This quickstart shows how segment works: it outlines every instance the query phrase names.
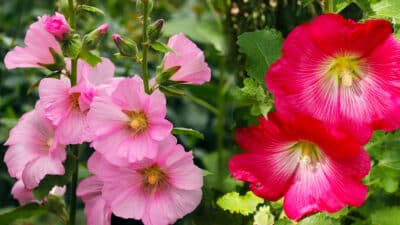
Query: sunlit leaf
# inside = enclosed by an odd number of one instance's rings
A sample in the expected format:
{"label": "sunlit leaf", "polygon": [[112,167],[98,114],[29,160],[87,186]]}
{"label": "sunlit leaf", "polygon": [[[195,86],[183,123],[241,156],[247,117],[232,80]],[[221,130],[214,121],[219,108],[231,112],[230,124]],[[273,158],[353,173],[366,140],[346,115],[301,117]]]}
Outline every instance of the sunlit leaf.
{"label": "sunlit leaf", "polygon": [[257,205],[258,205],[264,202],[263,198],[258,197],[251,192],[249,190],[244,196],[240,196],[238,192],[231,192],[226,194],[217,200],[217,205],[223,209],[228,211],[231,213],[238,213],[244,215],[248,215],[254,213],[256,210]]}

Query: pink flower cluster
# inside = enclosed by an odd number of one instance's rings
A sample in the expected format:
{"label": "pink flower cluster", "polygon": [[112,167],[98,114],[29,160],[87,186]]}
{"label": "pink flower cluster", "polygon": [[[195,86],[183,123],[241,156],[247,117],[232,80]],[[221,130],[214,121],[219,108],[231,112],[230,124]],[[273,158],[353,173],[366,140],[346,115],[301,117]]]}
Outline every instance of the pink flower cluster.
{"label": "pink flower cluster", "polygon": [[[77,194],[85,203],[85,210],[89,225],[110,225],[112,213],[119,217],[141,220],[147,225],[168,225],[194,210],[200,202],[202,194],[201,188],[203,184],[202,171],[194,164],[192,152],[186,152],[171,133],[173,124],[165,118],[167,112],[165,95],[156,89],[151,93],[146,93],[142,79],[138,75],[131,78],[114,78],[114,64],[108,59],[104,58],[94,67],[79,59],[77,66],[77,82],[73,86],[70,79],[71,59],[65,58],[66,66],[60,78],[46,78],[41,80],[39,87],[39,100],[34,110],[25,114],[12,131],[6,143],[9,147],[4,160],[11,176],[18,179],[12,193],[23,204],[34,199],[31,190],[39,186],[41,180],[47,175],[61,175],[65,173],[63,163],[66,159],[66,145],[88,143],[96,150],[89,160],[88,167],[93,176],[83,180],[78,187]],[[57,13],[54,17],[43,16],[29,28],[25,41],[26,48],[17,47],[6,55],[5,62],[7,68],[26,67],[35,67],[53,63],[50,48],[61,54],[59,41],[71,31],[63,15]],[[204,60],[204,55],[198,47],[183,35],[171,36],[170,46],[177,54],[166,54],[164,59],[166,66],[177,65],[181,67],[178,74],[170,79],[186,83],[199,84],[210,80],[211,72]]]}
{"label": "pink flower cluster", "polygon": [[392,131],[400,127],[400,93],[399,88],[400,72],[400,44],[394,39],[390,22],[382,20],[372,20],[360,23],[344,19],[341,15],[327,14],[315,18],[312,22],[296,27],[289,35],[283,44],[282,57],[270,67],[266,75],[267,88],[273,93],[277,112],[270,113],[267,118],[260,118],[259,125],[238,129],[235,137],[236,141],[246,152],[233,157],[229,164],[230,171],[236,179],[250,182],[250,189],[256,194],[269,200],[277,200],[284,196],[284,210],[289,218],[299,220],[305,216],[319,211],[336,212],[346,205],[359,206],[364,202],[367,195],[367,187],[361,183],[361,179],[367,175],[370,169],[370,159],[363,147],[369,140],[373,131],[379,129]]}

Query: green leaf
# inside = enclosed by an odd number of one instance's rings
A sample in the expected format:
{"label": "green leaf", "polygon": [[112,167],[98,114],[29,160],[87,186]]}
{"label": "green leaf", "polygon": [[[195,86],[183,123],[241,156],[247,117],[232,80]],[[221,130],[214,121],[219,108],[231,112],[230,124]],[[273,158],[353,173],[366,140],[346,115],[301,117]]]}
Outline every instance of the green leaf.
{"label": "green leaf", "polygon": [[394,24],[400,23],[400,15],[399,10],[400,12],[400,1],[396,0],[383,0],[372,5],[372,9],[375,13],[374,17],[383,18],[391,20]]}
{"label": "green leaf", "polygon": [[372,213],[370,217],[373,225],[394,225],[399,223],[400,219],[400,207],[386,207],[388,208],[383,208],[379,209],[373,213]]}
{"label": "green leaf", "polygon": [[266,92],[266,89],[259,82],[252,78],[246,78],[244,81],[244,87],[240,89],[242,94],[244,97],[247,104],[251,105],[251,115],[255,116],[259,116],[262,115],[266,116],[273,106],[273,99],[271,94]]}
{"label": "green leaf", "polygon": [[204,139],[204,135],[200,132],[196,130],[190,128],[176,127],[174,129],[173,127],[172,133],[175,135],[187,135],[195,137],[200,139]]}
{"label": "green leaf", "polygon": [[340,221],[329,217],[326,214],[322,213],[318,213],[305,218],[298,223],[298,225],[340,225]]}
{"label": "green leaf", "polygon": [[226,194],[217,200],[217,205],[223,209],[228,211],[231,213],[238,213],[243,215],[247,215],[251,214],[255,212],[258,205],[264,202],[263,198],[258,197],[251,192],[249,191],[244,196],[240,196],[239,193],[235,192],[231,192]]}
{"label": "green leaf", "polygon": [[79,55],[82,49],[82,42],[79,35],[75,34],[68,38],[64,39],[61,44],[63,53],[64,55],[69,57],[73,59],[76,59]]}
{"label": "green leaf", "polygon": [[96,14],[97,15],[104,15],[104,12],[100,9],[99,8],[87,5],[79,5],[78,10],[80,10]]}
{"label": "green leaf", "polygon": [[224,37],[223,32],[216,29],[217,26],[214,21],[206,20],[197,20],[194,18],[180,19],[182,18],[178,18],[167,21],[164,25],[164,30],[163,34],[167,36],[171,36],[181,32],[188,36],[193,40],[200,43],[209,44],[213,46],[218,52],[225,53],[227,50],[226,41]]}
{"label": "green leaf", "polygon": [[39,200],[41,200],[45,198],[49,193],[54,186],[58,186],[61,187],[69,183],[70,179],[72,175],[73,167],[72,169],[74,159],[72,155],[68,155],[66,162],[64,163],[65,173],[65,174],[61,176],[57,175],[48,175],[43,179],[41,181],[38,187],[33,190],[33,193],[35,197]]}
{"label": "green leaf", "polygon": [[164,43],[157,41],[158,42],[154,42],[151,44],[151,48],[155,50],[156,51],[163,53],[167,53],[170,52],[174,54],[176,54],[176,52],[167,45]]}
{"label": "green leaf", "polygon": [[308,5],[313,3],[315,1],[313,0],[301,0],[301,3],[303,7],[309,6]]}
{"label": "green leaf", "polygon": [[82,51],[80,57],[90,65],[93,67],[94,67],[99,63],[102,61],[100,57],[96,55],[89,51]]}
{"label": "green leaf", "polygon": [[253,78],[265,86],[265,75],[267,71],[271,64],[275,62],[281,55],[281,51],[283,40],[282,35],[277,31],[272,29],[270,30],[263,30],[252,32],[248,32],[244,33],[238,37],[237,43],[239,46],[239,51],[247,56],[246,63],[246,70],[249,76]]}
{"label": "green leaf", "polygon": [[271,213],[270,208],[269,206],[263,206],[259,208],[254,216],[254,225],[273,225],[274,223],[274,215]]}
{"label": "green leaf", "polygon": [[47,213],[46,209],[36,203],[30,203],[25,205],[24,205],[14,209],[11,211],[4,213],[0,215],[0,225],[9,225],[16,220],[21,219],[25,219],[29,218],[33,216],[39,215]]}
{"label": "green leaf", "polygon": [[353,2],[351,1],[353,0],[333,0],[334,2],[334,11],[337,13],[341,12],[344,9]]}

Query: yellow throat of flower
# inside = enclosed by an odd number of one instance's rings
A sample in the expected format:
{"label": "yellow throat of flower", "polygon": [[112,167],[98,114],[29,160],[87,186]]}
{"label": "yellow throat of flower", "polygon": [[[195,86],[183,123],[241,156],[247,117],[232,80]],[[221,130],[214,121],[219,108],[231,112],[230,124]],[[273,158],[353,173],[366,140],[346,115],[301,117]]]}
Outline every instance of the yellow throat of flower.
{"label": "yellow throat of flower", "polygon": [[135,134],[140,134],[144,132],[147,128],[148,127],[148,123],[147,118],[145,114],[141,112],[140,113],[132,112],[125,112],[129,117],[130,119],[129,123],[129,127],[132,129]]}
{"label": "yellow throat of flower", "polygon": [[328,67],[328,72],[327,72],[329,76],[337,77],[337,78],[342,85],[346,87],[351,87],[354,83],[354,82],[359,80],[362,76],[361,66],[362,62],[358,57],[349,55],[342,55],[344,56],[339,56],[334,58],[330,63]]}
{"label": "yellow throat of flower", "polygon": [[319,161],[321,154],[320,150],[317,145],[307,141],[299,141],[290,148],[291,150],[296,151],[300,151],[300,155],[301,159],[302,160],[308,163],[315,163]]}
{"label": "yellow throat of flower", "polygon": [[154,165],[140,171],[143,177],[143,183],[145,188],[152,192],[163,186],[167,183],[167,179],[166,175],[162,170],[161,168],[156,165]]}

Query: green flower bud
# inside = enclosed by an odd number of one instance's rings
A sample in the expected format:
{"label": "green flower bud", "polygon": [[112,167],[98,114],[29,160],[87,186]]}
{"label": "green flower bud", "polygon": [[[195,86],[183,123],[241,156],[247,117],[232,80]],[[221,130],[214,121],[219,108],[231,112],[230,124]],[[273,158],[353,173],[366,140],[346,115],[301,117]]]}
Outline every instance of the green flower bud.
{"label": "green flower bud", "polygon": [[93,50],[97,48],[101,40],[105,35],[108,29],[108,24],[104,24],[84,36],[83,41],[83,48],[86,50]]}
{"label": "green flower bud", "polygon": [[113,34],[112,37],[116,45],[119,50],[119,52],[122,56],[131,57],[136,57],[137,52],[138,52],[137,44],[132,40],[128,38],[122,37],[121,36],[117,34]]}
{"label": "green flower bud", "polygon": [[149,26],[148,31],[148,36],[150,41],[152,42],[158,39],[161,35],[164,22],[164,20],[163,19],[159,19]]}

